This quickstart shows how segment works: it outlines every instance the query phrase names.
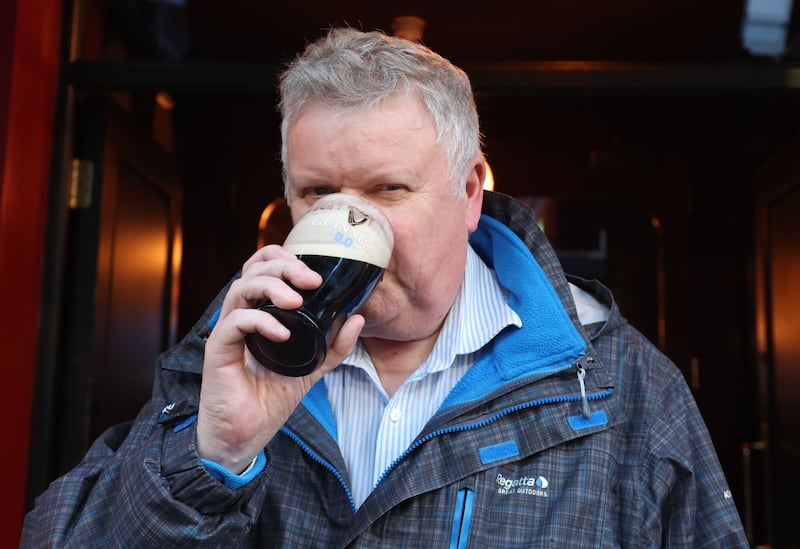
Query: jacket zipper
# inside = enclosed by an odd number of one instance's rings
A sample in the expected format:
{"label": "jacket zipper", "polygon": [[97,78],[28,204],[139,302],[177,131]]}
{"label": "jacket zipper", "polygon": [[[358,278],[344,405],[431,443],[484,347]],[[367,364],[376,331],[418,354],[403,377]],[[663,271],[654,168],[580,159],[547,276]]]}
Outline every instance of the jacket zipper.
{"label": "jacket zipper", "polygon": [[416,441],[391,463],[377,481],[375,486],[380,484],[397,464],[423,444],[436,437],[441,435],[480,429],[508,415],[518,411],[543,405],[570,402],[581,402],[582,413],[588,411],[589,402],[603,399],[611,395],[614,390],[610,388],[592,395],[586,395],[583,379],[585,375],[585,366],[593,360],[582,354],[576,362],[561,371],[574,367],[578,370],[579,383],[583,388],[581,396],[568,396],[546,397],[513,406],[500,411],[490,417],[475,423],[443,428],[432,432]]}
{"label": "jacket zipper", "polygon": [[[415,442],[393,461],[376,482],[375,486],[379,485],[396,465],[420,446],[435,437],[445,434],[474,430],[482,428],[512,413],[525,409],[550,404],[581,401],[582,412],[588,419],[589,401],[599,400],[610,396],[612,388],[592,395],[587,395],[583,381],[585,374],[585,367],[594,360],[582,354],[575,363],[571,364],[568,368],[576,367],[581,392],[581,396],[569,396],[547,397],[531,401],[502,410],[487,419],[471,424],[449,427],[432,432]],[[357,510],[354,499],[345,479],[335,467],[316,453],[297,435],[286,427],[282,427],[281,431],[297,443],[304,452],[316,462],[332,472],[344,489],[354,514]]]}
{"label": "jacket zipper", "polygon": [[346,494],[353,513],[357,511],[356,505],[350,489],[346,481],[339,471],[331,464],[320,456],[313,450],[297,435],[286,427],[282,427],[281,431],[298,444],[303,451],[317,463],[327,469],[332,473],[342,486]]}
{"label": "jacket zipper", "polygon": [[472,514],[474,499],[474,491],[465,487],[457,493],[452,531],[451,533],[450,546],[451,549],[462,549],[467,547],[468,538],[471,525]]}
{"label": "jacket zipper", "polygon": [[577,371],[577,376],[580,388],[581,396],[581,408],[584,418],[589,419],[591,415],[591,412],[586,392],[584,380],[586,373],[585,368],[593,359],[584,355],[580,357],[575,364]]}

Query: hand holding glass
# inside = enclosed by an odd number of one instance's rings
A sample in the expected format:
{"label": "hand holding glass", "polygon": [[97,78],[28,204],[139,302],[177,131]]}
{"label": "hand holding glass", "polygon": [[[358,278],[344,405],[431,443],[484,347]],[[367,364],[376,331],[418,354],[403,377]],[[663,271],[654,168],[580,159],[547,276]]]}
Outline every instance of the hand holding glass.
{"label": "hand holding glass", "polygon": [[271,341],[257,333],[248,334],[245,339],[248,348],[253,356],[264,366],[282,375],[297,377],[309,374],[323,362],[330,342],[347,316],[356,311],[368,298],[380,280],[391,256],[394,242],[390,223],[372,203],[355,196],[336,193],[320,198],[295,224],[283,245],[286,250],[294,254],[323,278],[322,284],[314,290],[294,289],[303,296],[303,304],[299,309],[291,310],[278,308],[268,300],[257,307],[271,314],[292,332],[289,339],[282,342]]}

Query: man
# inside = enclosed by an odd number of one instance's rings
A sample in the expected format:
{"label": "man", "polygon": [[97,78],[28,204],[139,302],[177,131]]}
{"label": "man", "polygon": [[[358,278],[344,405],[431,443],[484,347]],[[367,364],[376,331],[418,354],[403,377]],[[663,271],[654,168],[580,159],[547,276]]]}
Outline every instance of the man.
{"label": "man", "polygon": [[280,79],[285,193],[295,221],[319,197],[333,192],[362,195],[382,210],[392,224],[396,244],[386,275],[359,314],[351,315],[338,334],[321,369],[303,378],[284,378],[265,369],[245,350],[244,336],[255,331],[278,342],[289,337],[287,329],[254,306],[266,297],[281,308],[297,308],[302,299],[287,283],[304,290],[320,285],[320,277],[279,246],[268,246],[252,256],[181,344],[161,357],[154,396],[131,426],[114,427],[95,443],[82,463],[43,494],[26,520],[23,545],[195,547],[454,547],[745,546],[741,523],[700,414],[678,370],[621,317],[611,295],[597,283],[568,283],[554,253],[528,213],[512,200],[481,191],[485,170],[474,103],[467,75],[424,47],[380,34],[338,29],[308,47]]}

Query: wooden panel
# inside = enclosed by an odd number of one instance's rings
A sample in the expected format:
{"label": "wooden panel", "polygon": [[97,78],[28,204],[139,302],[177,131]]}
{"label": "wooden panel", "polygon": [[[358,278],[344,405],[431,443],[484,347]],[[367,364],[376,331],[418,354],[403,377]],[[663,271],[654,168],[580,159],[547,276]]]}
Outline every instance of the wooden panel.
{"label": "wooden panel", "polygon": [[[169,318],[170,242],[174,229],[171,223],[172,197],[132,166],[120,163],[116,170],[106,170],[106,187],[115,186],[114,204],[103,214],[108,218],[101,233],[101,246],[106,248],[98,268],[97,286],[98,304],[95,320],[95,348],[91,379],[91,406],[89,440],[94,440],[108,425],[133,419],[151,393],[155,358],[171,341],[167,341]],[[111,171],[115,180],[108,179]]]}
{"label": "wooden panel", "polygon": [[768,544],[777,547],[800,547],[800,533],[794,526],[797,493],[800,489],[800,481],[795,472],[800,459],[800,368],[800,292],[800,227],[797,223],[797,214],[800,210],[800,170],[797,165],[800,140],[796,140],[773,155],[758,174],[755,191],[756,230],[755,253],[755,337],[757,354],[753,364],[753,398],[756,402],[755,419],[757,430],[753,447],[759,451],[751,472],[752,500],[745,518],[753,525],[752,540],[755,544]]}
{"label": "wooden panel", "polygon": [[800,211],[800,184],[777,198],[768,208],[769,246],[768,257],[769,279],[769,305],[771,312],[768,322],[772,389],[770,396],[770,408],[773,462],[775,526],[775,540],[778,547],[800,547],[800,534],[793,526],[796,519],[796,498],[800,490],[800,478],[796,473],[800,458],[800,390],[800,302],[800,228],[797,222],[797,216]]}
{"label": "wooden panel", "polygon": [[124,110],[105,97],[90,97],[83,100],[76,123],[76,155],[84,162],[94,166],[94,190],[91,205],[70,211],[67,260],[65,268],[64,295],[58,398],[51,403],[58,427],[50,436],[52,447],[50,480],[75,466],[95,438],[110,425],[133,419],[151,393],[155,361],[158,353],[175,343],[179,272],[181,257],[181,175],[174,158],[165,151]]}

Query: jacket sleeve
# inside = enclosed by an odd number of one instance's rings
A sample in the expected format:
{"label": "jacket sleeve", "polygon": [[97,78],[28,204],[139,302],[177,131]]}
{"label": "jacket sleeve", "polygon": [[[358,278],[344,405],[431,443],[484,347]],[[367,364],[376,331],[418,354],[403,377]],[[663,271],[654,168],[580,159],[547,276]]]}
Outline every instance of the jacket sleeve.
{"label": "jacket sleeve", "polygon": [[239,546],[259,517],[269,466],[246,485],[233,490],[212,476],[200,460],[195,447],[195,424],[190,419],[195,412],[200,376],[192,373],[169,371],[159,366],[153,398],[147,403],[133,423],[112,427],[94,443],[78,466],[54,482],[37,500],[34,508],[25,519],[21,547],[80,547],[109,546],[118,547]]}
{"label": "jacket sleeve", "polygon": [[640,466],[641,485],[639,507],[642,519],[642,547],[718,547],[735,548],[748,546],[739,515],[705,423],[687,384],[679,370],[666,358],[651,357],[646,366],[660,387],[651,402],[652,411],[645,449]]}

